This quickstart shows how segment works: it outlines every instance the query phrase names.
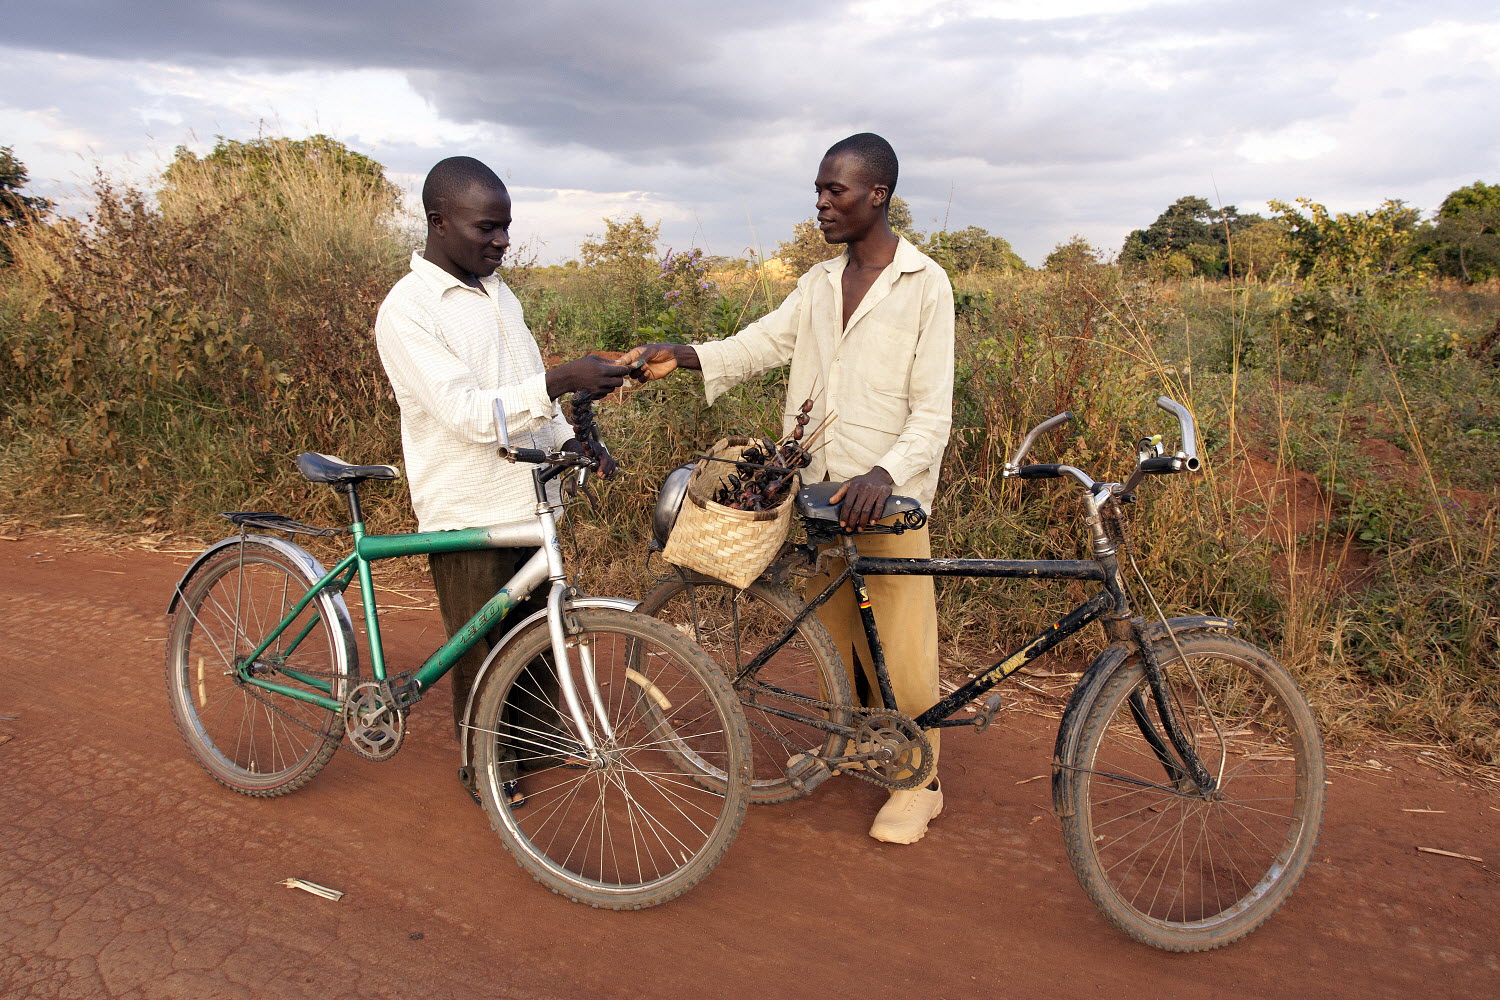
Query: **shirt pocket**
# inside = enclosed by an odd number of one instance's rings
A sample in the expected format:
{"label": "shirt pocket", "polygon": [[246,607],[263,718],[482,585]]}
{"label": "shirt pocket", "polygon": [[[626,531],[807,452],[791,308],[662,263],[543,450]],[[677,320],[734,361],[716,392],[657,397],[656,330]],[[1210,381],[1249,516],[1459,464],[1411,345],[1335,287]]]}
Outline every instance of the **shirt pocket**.
{"label": "shirt pocket", "polygon": [[847,444],[850,458],[859,464],[872,465],[885,455],[899,438],[910,415],[909,402],[905,384],[905,371],[900,372],[900,381],[883,377],[880,369],[870,368],[851,373],[849,381],[858,391],[852,396],[846,395],[845,407],[837,422],[846,425],[841,436]]}
{"label": "shirt pocket", "polygon": [[873,315],[861,320],[857,343],[844,344],[841,353],[853,351],[858,360],[849,368],[861,388],[905,401],[909,396],[909,385],[917,343],[917,323],[887,323]]}

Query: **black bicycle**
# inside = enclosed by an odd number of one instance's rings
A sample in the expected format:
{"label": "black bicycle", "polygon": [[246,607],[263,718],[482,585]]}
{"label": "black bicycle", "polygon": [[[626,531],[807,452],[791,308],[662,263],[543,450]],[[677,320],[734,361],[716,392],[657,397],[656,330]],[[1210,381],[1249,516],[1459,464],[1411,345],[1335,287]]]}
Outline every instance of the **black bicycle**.
{"label": "black bicycle", "polygon": [[[806,536],[746,590],[676,570],[638,608],[690,633],[732,678],[753,734],[752,802],[765,804],[802,796],[835,774],[846,773],[895,790],[928,783],[933,767],[926,732],[947,726],[989,727],[1002,699],[992,688],[1090,623],[1100,621],[1110,644],[1082,673],[1060,722],[1052,764],[1052,793],[1070,861],[1085,891],[1110,921],[1137,940],[1174,952],[1220,948],[1254,930],[1287,899],[1311,858],[1323,811],[1325,767],[1316,720],[1293,679],[1269,653],[1232,635],[1236,622],[1216,616],[1164,617],[1135,560],[1120,505],[1133,502],[1144,477],[1199,470],[1193,419],[1182,405],[1162,396],[1156,403],[1177,417],[1183,440],[1176,454],[1164,454],[1158,437],[1142,440],[1135,469],[1123,484],[1097,482],[1078,468],[1061,464],[1021,464],[1037,437],[1072,418],[1060,413],[1031,430],[1004,470],[1006,478],[1072,478],[1082,487],[1092,560],[913,559],[861,557],[828,501],[839,483],[805,485],[795,501]],[[863,594],[865,577],[882,574],[1093,581],[1100,589],[1052,626],[917,716],[855,705],[844,664],[814,612],[848,581]],[[901,532],[925,525],[926,514],[910,499],[892,496],[875,531]],[[873,611],[861,600],[861,615],[884,705],[895,705]],[[785,585],[790,576],[812,577],[830,556],[846,566],[821,592],[802,599]],[[680,499],[680,474],[664,487],[654,523],[662,545]],[[724,789],[729,778],[706,761],[687,761],[687,769],[706,787]],[[1153,613],[1149,620],[1133,611],[1125,565]]]}

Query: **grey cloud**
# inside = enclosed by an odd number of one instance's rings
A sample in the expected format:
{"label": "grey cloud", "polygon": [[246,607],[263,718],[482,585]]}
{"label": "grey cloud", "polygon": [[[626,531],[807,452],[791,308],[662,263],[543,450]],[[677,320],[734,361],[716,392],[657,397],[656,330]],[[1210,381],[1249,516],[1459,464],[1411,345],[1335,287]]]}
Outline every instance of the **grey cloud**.
{"label": "grey cloud", "polygon": [[[992,163],[1118,162],[1145,154],[1188,127],[1208,131],[1269,126],[1297,99],[1303,115],[1329,110],[1335,102],[1319,84],[1319,47],[1352,45],[1377,31],[1341,9],[1273,2],[1256,9],[1255,23],[1274,27],[1233,26],[1235,5],[1168,5],[1116,16],[1048,22],[969,20],[884,35],[855,51],[839,47],[839,10],[790,1],[702,10],[660,0],[626,5],[608,2],[537,5],[455,2],[436,12],[389,0],[333,6],[269,0],[165,3],[125,6],[62,1],[23,8],[11,26],[13,43],[122,58],[172,59],[199,66],[235,59],[270,65],[385,66],[407,70],[414,85],[451,120],[499,123],[542,143],[594,147],[630,162],[711,162],[711,143],[787,122],[830,134],[849,121],[903,120],[926,123],[916,135],[926,156],[949,156],[971,151],[977,137]],[[1069,94],[1039,113],[1018,108],[1015,63],[1038,55],[1090,60],[1124,51],[1149,52],[1154,41],[1233,31],[1236,44],[1214,44],[1210,73],[1201,70],[1202,47],[1163,47],[1153,56],[1163,74],[1185,81],[1160,94],[1125,79],[1088,94]],[[797,73],[764,73],[788,50],[798,53]],[[922,76],[940,74],[947,87],[934,90]],[[1395,4],[1395,16],[1415,17],[1408,5]]]}
{"label": "grey cloud", "polygon": [[[1382,156],[1366,142],[1309,163],[1245,164],[1233,152],[1246,133],[1275,131],[1294,122],[1346,118],[1363,95],[1339,96],[1331,87],[1341,66],[1375,52],[1393,33],[1440,20],[1492,17],[1459,0],[1351,6],[1285,1],[1164,4],[1117,15],[1026,22],[974,19],[864,33],[855,45],[840,7],[788,2],[693,8],[663,0],[544,4],[453,2],[423,6],[389,0],[337,4],[263,0],[204,0],[128,5],[56,0],[7,13],[7,44],[32,50],[211,67],[397,68],[449,121],[491,123],[504,139],[475,152],[534,184],[600,191],[644,190],[699,211],[701,230],[738,251],[753,224],[768,248],[811,212],[810,179],[819,152],[832,139],[869,127],[890,137],[903,157],[902,190],[922,220],[943,215],[952,188],[955,225],[975,223],[1007,236],[1033,262],[1078,227],[1094,224],[1120,231],[1145,223],[1182,193],[1211,194],[1216,176],[1231,203],[1340,190],[1390,194],[1452,171],[1481,176],[1496,165],[1496,142],[1452,114],[1409,125],[1416,138]],[[108,135],[138,135],[140,116],[121,106],[132,99],[128,80],[116,94],[49,82],[45,103],[67,108],[73,122]],[[1389,85],[1471,106],[1494,86],[1494,73],[1456,65],[1446,79],[1408,80],[1393,66]],[[420,173],[444,151],[391,145],[379,154],[392,169]],[[220,130],[212,106],[187,102],[175,108],[204,136]],[[1034,59],[1079,69],[1080,79],[1044,82],[1028,73]],[[1125,61],[1145,63],[1165,85],[1118,72]],[[36,90],[19,78],[6,89],[12,96]],[[1372,142],[1398,142],[1375,122]]]}

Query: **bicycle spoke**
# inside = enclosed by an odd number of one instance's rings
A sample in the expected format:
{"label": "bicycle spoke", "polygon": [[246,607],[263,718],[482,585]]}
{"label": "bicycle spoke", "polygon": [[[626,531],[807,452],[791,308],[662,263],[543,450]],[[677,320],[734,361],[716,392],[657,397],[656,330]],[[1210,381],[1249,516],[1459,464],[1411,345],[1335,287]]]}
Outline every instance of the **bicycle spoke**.
{"label": "bicycle spoke", "polygon": [[[1180,641],[1193,669],[1187,670],[1174,650],[1166,665],[1170,699],[1182,730],[1202,755],[1202,765],[1220,780],[1210,792],[1180,791],[1158,785],[1134,787],[1132,773],[1155,774],[1163,765],[1130,710],[1131,691],[1145,692],[1148,706],[1154,703],[1139,659],[1096,688],[1086,709],[1081,748],[1059,773],[1078,812],[1063,816],[1069,851],[1082,884],[1110,919],[1138,939],[1176,950],[1198,950],[1223,944],[1254,929],[1286,896],[1309,859],[1321,803],[1321,759],[1311,716],[1284,671],[1264,653],[1236,640],[1215,636],[1190,636]],[[1302,789],[1310,789],[1318,798],[1310,801]],[[1167,730],[1159,727],[1156,735],[1166,741]]]}
{"label": "bicycle spoke", "polygon": [[[485,798],[499,809],[499,833],[525,868],[562,892],[602,905],[623,906],[645,893],[654,901],[673,895],[703,876],[743,814],[744,792],[717,793],[704,787],[694,761],[715,760],[730,774],[744,767],[744,732],[726,726],[735,705],[727,680],[677,633],[644,616],[602,611],[578,613],[579,621],[597,620],[606,626],[570,636],[568,661],[553,664],[548,636],[540,632],[514,646],[490,683],[476,697],[476,751],[487,775]],[[563,670],[570,671],[591,725],[595,751],[578,773],[555,763],[580,756],[580,745],[559,731],[567,718],[557,696]],[[514,768],[527,801],[525,808],[511,808],[500,800],[502,768]],[[579,662],[585,649],[592,660],[594,688]]]}
{"label": "bicycle spoke", "polygon": [[[305,568],[271,545],[253,541],[227,548],[198,567],[179,592],[168,648],[168,679],[174,713],[189,748],[214,777],[238,791],[255,795],[285,794],[307,781],[330,757],[343,724],[339,712],[245,684],[236,676],[236,650],[248,654],[276,628],[311,583]],[[338,673],[352,658],[344,652],[344,625],[348,620],[340,597],[325,592],[312,600],[247,670],[261,677],[274,670],[293,670],[308,677],[325,677],[335,697],[344,690]],[[282,683],[305,684],[283,673]],[[295,649],[290,649],[293,639],[302,635]]]}

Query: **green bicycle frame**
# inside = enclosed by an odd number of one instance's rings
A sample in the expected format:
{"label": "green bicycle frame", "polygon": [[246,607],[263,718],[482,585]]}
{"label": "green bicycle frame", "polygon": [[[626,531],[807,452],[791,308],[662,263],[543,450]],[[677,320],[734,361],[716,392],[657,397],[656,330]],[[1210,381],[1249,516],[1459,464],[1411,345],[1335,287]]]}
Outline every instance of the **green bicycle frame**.
{"label": "green bicycle frame", "polygon": [[[484,528],[388,535],[366,535],[363,522],[355,521],[350,528],[354,549],[306,591],[275,628],[235,665],[236,672],[243,683],[337,712],[343,703],[331,697],[332,683],[277,666],[279,670],[316,690],[307,690],[253,676],[250,669],[324,590],[344,591],[358,576],[372,672],[378,682],[387,676],[371,568],[373,562],[394,557],[506,547],[539,547],[539,551],[518,571],[508,587],[501,589],[459,630],[417,669],[412,680],[424,691],[446,674],[463,654],[551,575],[546,548],[557,536],[540,521]],[[317,627],[318,613],[292,639],[282,656],[288,655]]]}

